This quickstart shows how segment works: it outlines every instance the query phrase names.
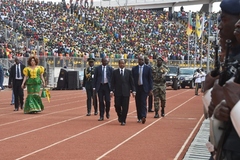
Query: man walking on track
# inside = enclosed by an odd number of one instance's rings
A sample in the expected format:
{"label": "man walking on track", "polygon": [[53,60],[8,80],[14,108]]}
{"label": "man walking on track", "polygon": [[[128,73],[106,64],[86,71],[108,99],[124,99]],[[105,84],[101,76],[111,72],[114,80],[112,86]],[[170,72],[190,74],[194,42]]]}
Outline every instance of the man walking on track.
{"label": "man walking on track", "polygon": [[153,88],[154,102],[155,114],[154,118],[159,118],[159,110],[160,106],[159,102],[161,101],[161,116],[164,117],[165,115],[165,110],[164,110],[166,106],[166,86],[165,75],[169,70],[167,66],[163,65],[163,59],[160,57],[158,57],[157,60],[157,64],[152,67],[153,83]]}
{"label": "man walking on track", "polygon": [[89,67],[85,68],[84,70],[83,87],[85,88],[87,95],[87,115],[85,116],[90,116],[91,114],[92,103],[93,101],[94,111],[94,115],[97,115],[98,114],[97,99],[96,94],[93,94],[93,87],[94,71],[95,70],[94,63],[95,59],[93,58],[88,58]]}
{"label": "man walking on track", "polygon": [[111,81],[113,69],[112,67],[108,65],[108,61],[106,58],[102,58],[102,65],[97,66],[94,72],[94,77],[93,90],[95,93],[93,94],[98,94],[99,103],[100,117],[98,120],[99,121],[103,121],[104,119],[104,114],[106,110],[106,118],[109,119],[110,117],[110,113],[109,115],[110,109],[110,101],[111,101],[110,97]]}
{"label": "man walking on track", "polygon": [[120,61],[119,59],[119,69],[114,70],[113,73],[111,84],[112,89],[111,93],[111,97],[114,95],[115,109],[117,113],[118,117],[118,120],[121,124],[123,127],[126,123],[126,120],[128,112],[129,106],[130,93],[132,92],[132,93],[134,97],[136,93],[131,71],[125,68],[125,60],[121,59]]}
{"label": "man walking on track", "polygon": [[[20,105],[20,108],[23,109],[23,100],[24,96],[23,89],[21,87],[23,80],[24,77],[23,70],[25,67],[26,66],[20,63],[18,58],[15,58],[15,63],[10,69],[9,83],[9,87],[13,87],[13,91],[15,99],[14,106],[15,104],[15,108],[14,111],[18,111]],[[19,103],[20,101],[20,104]]]}
{"label": "man walking on track", "polygon": [[146,100],[148,95],[152,95],[152,71],[150,67],[145,65],[144,62],[144,58],[143,56],[139,56],[138,61],[138,65],[132,68],[132,73],[136,90],[136,94],[135,98],[136,104],[137,114],[138,122],[144,124],[146,121],[147,110],[146,105]]}

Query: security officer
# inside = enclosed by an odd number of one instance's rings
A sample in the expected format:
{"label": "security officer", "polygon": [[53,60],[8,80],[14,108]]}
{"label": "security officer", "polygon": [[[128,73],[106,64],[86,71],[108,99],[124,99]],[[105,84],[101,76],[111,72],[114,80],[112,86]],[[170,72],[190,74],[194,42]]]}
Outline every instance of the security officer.
{"label": "security officer", "polygon": [[[226,79],[223,73],[229,68],[228,64],[223,68],[223,72],[219,75],[219,68],[210,72],[206,77],[204,88],[205,94],[207,92],[212,89],[211,94],[210,101],[208,109],[209,117],[213,116],[211,119],[213,122],[217,120],[224,122],[221,124],[228,124],[220,129],[220,125],[214,125],[218,123],[211,123],[213,124],[210,130],[215,131],[213,134],[210,134],[210,140],[213,144],[216,149],[216,159],[231,160],[240,160],[240,141],[235,128],[234,129],[230,114],[231,110],[236,103],[236,100],[232,100],[239,95],[237,92],[239,90],[237,86],[233,81],[229,80],[225,83],[218,83],[228,79]],[[220,6],[222,11],[221,14],[221,20],[218,27],[220,31],[219,32],[221,37],[220,41],[223,51],[229,51],[229,62],[233,62],[236,60],[240,61],[240,46],[235,37],[233,33],[237,33],[235,29],[235,23],[239,20],[240,8],[240,0],[222,0]],[[226,48],[226,40],[231,40],[231,46]],[[222,56],[226,56],[226,52],[223,52]],[[231,71],[233,71],[232,67],[235,67],[231,64]],[[221,139],[216,139],[217,135]],[[205,97],[207,94],[203,95]]]}
{"label": "security officer", "polygon": [[87,98],[87,115],[85,116],[90,116],[91,114],[92,101],[93,101],[94,109],[94,115],[97,115],[98,114],[97,99],[96,94],[94,95],[93,89],[92,85],[94,77],[94,70],[95,68],[94,63],[95,59],[93,58],[88,58],[87,61],[88,61],[89,67],[88,67],[84,69],[83,86],[85,90],[86,88]]}
{"label": "security officer", "polygon": [[163,64],[163,60],[164,61],[161,57],[158,57],[157,60],[157,64],[153,65],[152,68],[153,84],[153,88],[154,102],[155,114],[154,118],[159,118],[159,112],[158,114],[159,108],[159,102],[161,99],[161,116],[163,117],[165,116],[165,112],[164,109],[166,105],[166,85],[165,76],[168,71],[169,71],[168,67]]}

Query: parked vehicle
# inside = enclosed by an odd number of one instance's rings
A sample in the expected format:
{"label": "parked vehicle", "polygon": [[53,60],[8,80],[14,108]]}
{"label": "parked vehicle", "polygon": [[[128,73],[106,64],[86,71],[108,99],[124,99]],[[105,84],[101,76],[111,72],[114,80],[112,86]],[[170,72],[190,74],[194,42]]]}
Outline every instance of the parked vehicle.
{"label": "parked vehicle", "polygon": [[178,78],[179,72],[179,67],[177,66],[168,66],[169,70],[170,71],[166,74],[168,75],[165,75],[166,85],[167,87],[170,86],[175,90],[180,89],[180,86]]}
{"label": "parked vehicle", "polygon": [[186,88],[184,87],[189,86],[189,88],[193,88],[195,85],[194,74],[197,68],[181,68],[179,69],[179,73],[178,77],[181,88]]}

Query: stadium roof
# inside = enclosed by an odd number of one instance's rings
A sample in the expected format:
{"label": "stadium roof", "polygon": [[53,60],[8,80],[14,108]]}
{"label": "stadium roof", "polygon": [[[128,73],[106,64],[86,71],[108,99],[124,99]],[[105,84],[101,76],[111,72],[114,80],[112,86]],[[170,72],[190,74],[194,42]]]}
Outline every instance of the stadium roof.
{"label": "stadium roof", "polygon": [[145,9],[162,8],[175,7],[182,6],[193,5],[210,4],[215,2],[219,2],[222,0],[100,0],[98,1],[94,1],[94,5],[103,6],[105,7],[110,6],[116,7],[121,6],[133,7],[141,9]]}

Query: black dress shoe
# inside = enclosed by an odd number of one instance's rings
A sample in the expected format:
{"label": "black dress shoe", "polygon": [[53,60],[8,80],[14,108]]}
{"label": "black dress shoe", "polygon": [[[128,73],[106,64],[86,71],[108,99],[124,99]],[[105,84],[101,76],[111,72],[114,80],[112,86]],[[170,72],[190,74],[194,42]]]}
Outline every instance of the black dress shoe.
{"label": "black dress shoe", "polygon": [[148,112],[155,112],[152,110],[148,110]]}
{"label": "black dress shoe", "polygon": [[86,116],[90,116],[92,114],[88,113],[87,112]]}
{"label": "black dress shoe", "polygon": [[101,117],[97,120],[99,121],[103,121],[105,119]]}
{"label": "black dress shoe", "polygon": [[22,111],[23,107],[23,106],[20,107]]}
{"label": "black dress shoe", "polygon": [[106,115],[107,120],[108,119],[110,118],[110,114],[108,112]]}
{"label": "black dress shoe", "polygon": [[140,123],[143,121],[140,119],[139,118],[137,122]]}
{"label": "black dress shoe", "polygon": [[18,109],[14,109],[13,111],[18,111]]}
{"label": "black dress shoe", "polygon": [[125,122],[121,122],[121,126],[125,126],[126,123]]}
{"label": "black dress shoe", "polygon": [[94,115],[97,115],[98,113],[99,112],[94,112]]}
{"label": "black dress shoe", "polygon": [[142,119],[142,124],[145,124],[146,120],[146,118],[144,116]]}
{"label": "black dress shoe", "polygon": [[118,122],[121,123],[121,119],[119,118],[118,117]]}

